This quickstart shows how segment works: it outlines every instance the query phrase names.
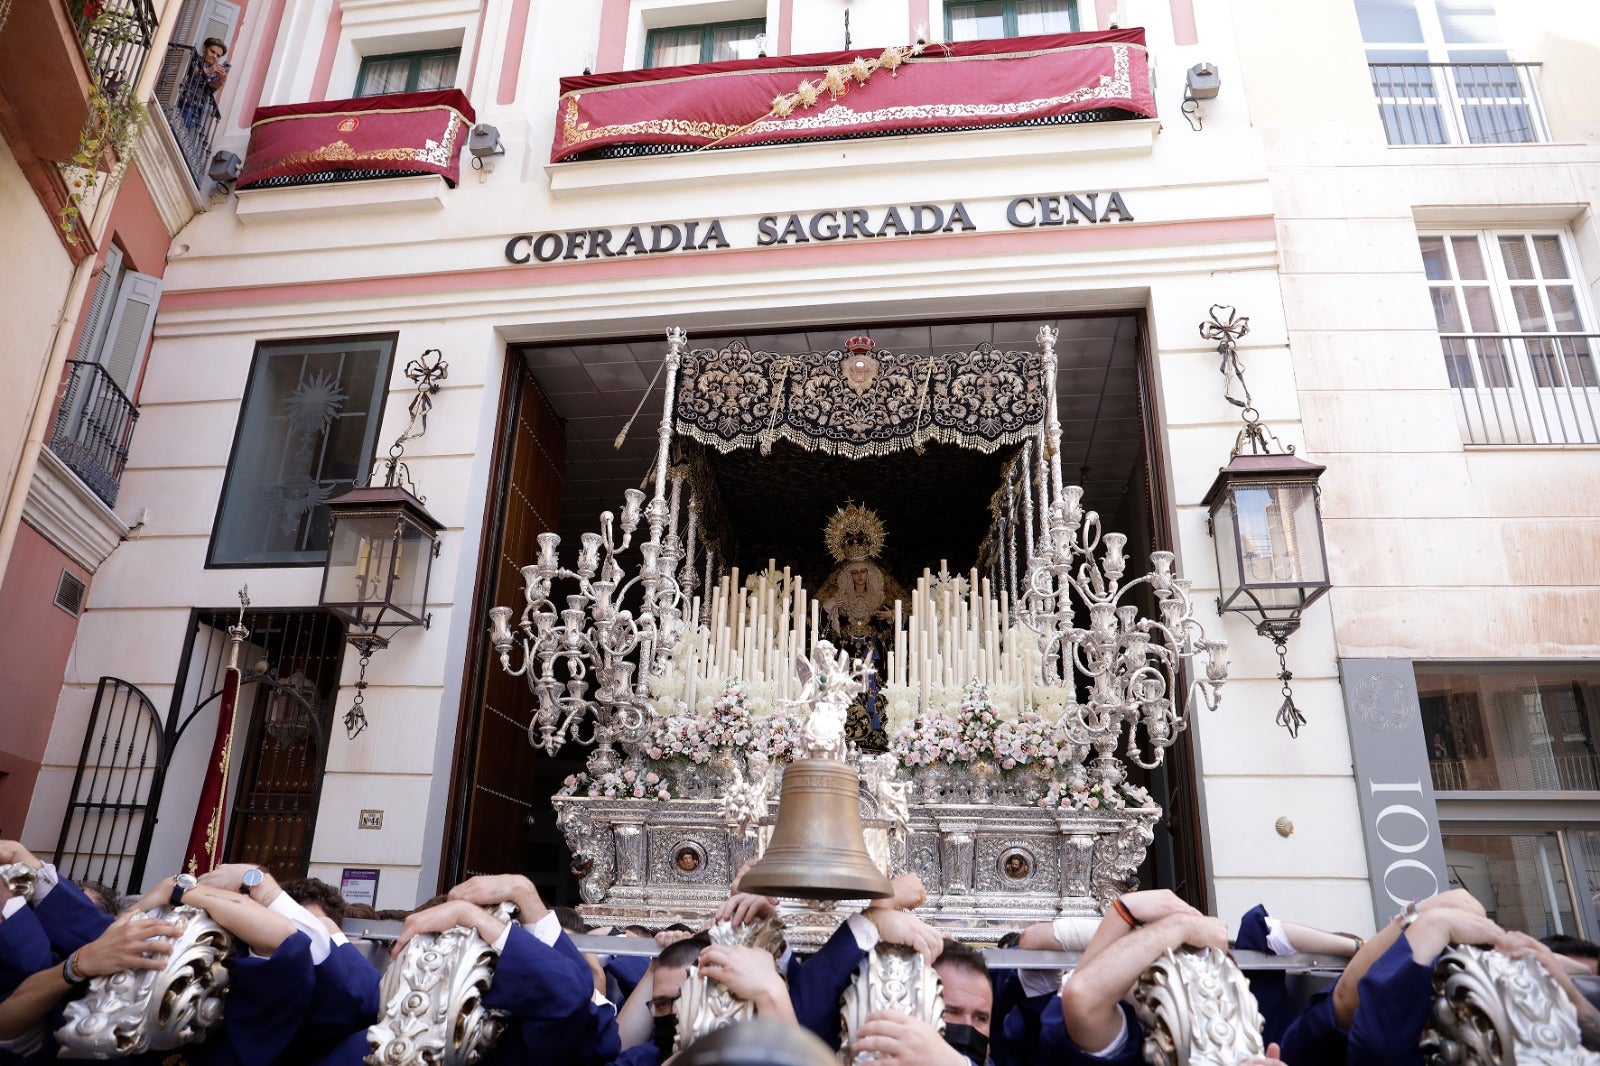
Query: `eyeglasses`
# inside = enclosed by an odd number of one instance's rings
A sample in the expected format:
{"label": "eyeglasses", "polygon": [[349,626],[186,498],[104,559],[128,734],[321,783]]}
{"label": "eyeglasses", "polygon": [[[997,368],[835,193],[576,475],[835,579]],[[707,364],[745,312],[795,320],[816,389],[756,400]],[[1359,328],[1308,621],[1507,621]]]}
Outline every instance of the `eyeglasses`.
{"label": "eyeglasses", "polygon": [[648,1001],[653,1014],[657,1016],[664,1016],[674,1012],[679,996],[671,997],[655,997]]}

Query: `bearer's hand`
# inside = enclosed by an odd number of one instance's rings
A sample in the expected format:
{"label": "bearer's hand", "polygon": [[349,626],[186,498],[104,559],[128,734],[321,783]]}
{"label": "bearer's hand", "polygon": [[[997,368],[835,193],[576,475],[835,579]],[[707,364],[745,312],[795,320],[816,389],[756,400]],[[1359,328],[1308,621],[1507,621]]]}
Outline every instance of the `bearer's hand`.
{"label": "bearer's hand", "polygon": [[871,1061],[889,1063],[895,1066],[969,1066],[966,1057],[946,1043],[941,1035],[931,1024],[896,1011],[883,1010],[871,1013],[857,1034],[854,1046],[856,1051],[870,1053]]}
{"label": "bearer's hand", "polygon": [[453,900],[425,910],[412,913],[405,921],[400,935],[391,952],[391,957],[397,957],[416,935],[426,933],[440,933],[459,926],[473,929],[486,943],[495,944],[507,927],[477,904],[461,900]]}
{"label": "bearer's hand", "polygon": [[164,966],[172,948],[171,940],[154,938],[173,938],[181,933],[180,927],[171,922],[146,918],[134,920],[125,916],[117,919],[97,938],[78,949],[74,963],[76,970],[86,976],[101,976],[128,970],[159,970]]}
{"label": "bearer's hand", "polygon": [[863,914],[876,926],[883,941],[910,947],[931,964],[943,951],[943,936],[935,929],[909,912],[900,910],[870,908]]}

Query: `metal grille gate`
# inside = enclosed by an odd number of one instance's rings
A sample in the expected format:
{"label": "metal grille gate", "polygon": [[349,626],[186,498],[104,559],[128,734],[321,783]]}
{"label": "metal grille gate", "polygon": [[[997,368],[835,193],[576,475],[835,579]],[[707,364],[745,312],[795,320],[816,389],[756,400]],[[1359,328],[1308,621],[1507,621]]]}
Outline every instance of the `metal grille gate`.
{"label": "metal grille gate", "polygon": [[117,678],[102,676],[98,686],[73,784],[52,862],[73,881],[93,881],[109,886],[114,896],[137,883],[132,875],[141,865],[155,824],[151,812],[159,794],[170,752],[158,711],[138,687]]}

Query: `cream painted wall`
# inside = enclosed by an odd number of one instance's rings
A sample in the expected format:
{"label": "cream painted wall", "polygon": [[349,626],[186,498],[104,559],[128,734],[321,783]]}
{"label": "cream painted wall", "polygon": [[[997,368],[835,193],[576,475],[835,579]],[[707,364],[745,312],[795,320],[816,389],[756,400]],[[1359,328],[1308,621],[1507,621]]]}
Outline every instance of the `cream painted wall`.
{"label": "cream painted wall", "polygon": [[[1193,722],[1204,779],[1209,854],[1219,913],[1232,920],[1253,903],[1359,930],[1370,922],[1365,863],[1340,712],[1333,613],[1321,605],[1292,646],[1297,696],[1313,723],[1297,743],[1271,723],[1279,698],[1270,647],[1235,621],[1214,618],[1215,564],[1199,501],[1233,442],[1237,416],[1222,398],[1215,351],[1195,330],[1211,303],[1235,303],[1255,324],[1244,350],[1261,411],[1286,440],[1307,444],[1314,430],[1296,382],[1300,356],[1270,220],[1277,204],[1228,5],[1197,3],[1199,44],[1176,48],[1164,3],[1146,3],[1162,121],[990,131],[548,166],[557,76],[596,31],[582,5],[535,4],[517,100],[502,108],[489,87],[473,94],[481,119],[500,126],[509,151],[491,174],[466,172],[461,187],[407,203],[375,203],[381,183],[244,193],[194,222],[184,234],[189,249],[171,263],[122,500],[128,509],[150,508],[143,535],[120,548],[97,578],[51,747],[57,781],[73,762],[87,704],[82,681],[110,672],[138,683],[166,706],[191,606],[225,606],[245,580],[258,607],[314,604],[318,570],[204,570],[205,552],[254,342],[270,338],[398,329],[396,368],[380,441],[394,438],[410,395],[399,368],[426,347],[441,347],[451,366],[426,436],[407,449],[431,511],[446,524],[432,629],[403,635],[369,667],[368,732],[352,743],[335,729],[313,851],[313,871],[332,879],[343,865],[383,868],[379,906],[406,906],[434,892],[467,639],[484,621],[468,617],[505,341],[637,335],[680,323],[699,335],[724,327],[1105,309],[1148,310],[1179,556],[1208,627],[1234,641],[1234,679],[1221,710]],[[533,266],[505,273],[504,242],[515,233],[719,217],[749,228],[760,214],[958,199],[983,218],[983,243],[963,237],[907,239],[856,257],[822,249],[660,256],[625,274]],[[1138,220],[1124,231],[1082,226],[1028,236],[1004,225],[1004,203],[1013,196],[1119,189]],[[321,49],[315,18],[286,21],[287,52],[255,39],[242,62],[269,62],[268,97],[300,85]],[[1204,58],[1220,65],[1225,85],[1196,133],[1176,115],[1184,69]],[[796,28],[833,23],[839,0],[796,1]],[[65,802],[54,785],[27,837],[40,842]],[[359,809],[385,809],[383,831],[357,830]],[[337,715],[348,709],[357,672],[347,660]],[[1280,814],[1302,828],[1287,840],[1271,831]],[[490,0],[490,26],[503,23],[507,0]],[[487,43],[477,69],[499,71]],[[342,282],[378,279],[355,292]]]}
{"label": "cream painted wall", "polygon": [[6,323],[6,363],[12,384],[0,397],[0,500],[9,498],[55,337],[57,317],[72,280],[73,267],[55,231],[55,220],[44,210],[8,146],[0,139],[0,220],[0,262],[10,264],[5,284],[0,286],[0,322]]}
{"label": "cream painted wall", "polygon": [[1590,143],[1442,148],[1388,147],[1374,106],[1353,5],[1345,0],[1302,6],[1304,32],[1332,46],[1311,50],[1288,49],[1271,21],[1280,6],[1261,0],[1235,0],[1250,108],[1265,145],[1279,237],[1283,299],[1310,455],[1330,468],[1322,480],[1339,655],[1426,658],[1576,658],[1600,655],[1600,558],[1600,457],[1595,449],[1465,447],[1444,367],[1417,242],[1418,226],[1468,228],[1565,227],[1575,237],[1591,296],[1595,295],[1595,211],[1600,202],[1600,147],[1593,142],[1600,35],[1579,33],[1580,7],[1593,18],[1591,6],[1556,2],[1501,6],[1501,24],[1516,34],[1518,59],[1544,62],[1540,83],[1556,141]]}

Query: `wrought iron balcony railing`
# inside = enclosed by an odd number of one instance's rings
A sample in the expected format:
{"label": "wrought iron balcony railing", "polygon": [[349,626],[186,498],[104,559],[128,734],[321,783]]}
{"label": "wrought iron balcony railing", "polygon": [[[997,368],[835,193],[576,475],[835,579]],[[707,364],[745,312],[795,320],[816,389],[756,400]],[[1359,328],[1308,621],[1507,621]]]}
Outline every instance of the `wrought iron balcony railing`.
{"label": "wrought iron balcony railing", "polygon": [[1547,142],[1551,140],[1536,85],[1537,63],[1465,62],[1461,63],[1370,63],[1369,71],[1390,145],[1473,145]]}
{"label": "wrought iron balcony railing", "polygon": [[51,450],[109,507],[115,504],[138,410],[100,363],[70,360],[50,443]]}
{"label": "wrought iron balcony railing", "polygon": [[220,113],[205,75],[203,58],[190,45],[169,45],[156,87],[156,97],[184,157],[196,188],[202,188],[207,177],[212,145]]}
{"label": "wrought iron balcony railing", "polygon": [[1600,383],[1594,358],[1600,349],[1600,334],[1553,333],[1549,334],[1444,334],[1441,339],[1449,382],[1458,399],[1458,417],[1468,443],[1498,445],[1600,444]]}
{"label": "wrought iron balcony railing", "polygon": [[157,19],[152,0],[75,0],[73,8],[77,13],[78,36],[83,45],[90,69],[101,92],[108,97],[114,97],[136,86],[153,43]]}

